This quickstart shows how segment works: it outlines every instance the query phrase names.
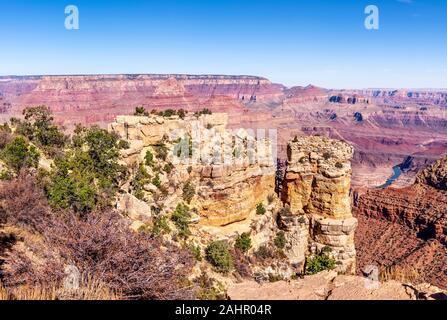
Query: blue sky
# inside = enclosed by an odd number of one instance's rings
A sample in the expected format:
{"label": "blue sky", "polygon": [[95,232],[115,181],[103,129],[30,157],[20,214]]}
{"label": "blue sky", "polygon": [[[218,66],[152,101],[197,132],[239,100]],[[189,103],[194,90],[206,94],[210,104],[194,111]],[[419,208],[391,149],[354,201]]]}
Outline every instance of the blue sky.
{"label": "blue sky", "polygon": [[[207,0],[161,0],[157,1],[141,0],[113,1],[62,0],[0,0],[0,75],[52,74],[145,73],[234,74],[259,75],[287,85],[306,85],[310,83],[329,88],[401,87],[416,88],[447,88],[447,1],[441,0],[274,0],[229,0],[225,1]],[[364,29],[364,8],[371,3],[380,8],[380,30],[372,31]],[[66,31],[64,8],[70,4],[76,5],[80,12],[80,30]]]}

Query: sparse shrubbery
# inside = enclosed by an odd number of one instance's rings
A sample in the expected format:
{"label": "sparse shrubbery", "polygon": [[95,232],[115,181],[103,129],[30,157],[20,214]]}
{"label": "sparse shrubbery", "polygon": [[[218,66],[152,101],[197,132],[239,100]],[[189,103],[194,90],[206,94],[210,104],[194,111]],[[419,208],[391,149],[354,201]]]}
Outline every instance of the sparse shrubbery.
{"label": "sparse shrubbery", "polygon": [[234,247],[237,249],[238,249],[245,253],[252,247],[252,243],[251,238],[249,233],[243,233],[237,237]]}
{"label": "sparse shrubbery", "polygon": [[271,259],[275,257],[275,253],[271,248],[266,245],[263,245],[259,247],[259,249],[254,253],[255,257],[261,260],[266,260]]}
{"label": "sparse shrubbery", "polygon": [[151,151],[149,150],[147,150],[145,156],[145,164],[148,166],[152,167],[154,164],[154,157]]}
{"label": "sparse shrubbery", "polygon": [[78,126],[75,131],[71,148],[61,157],[55,159],[55,167],[53,171],[46,182],[46,189],[50,204],[55,208],[66,209],[70,208],[79,213],[84,214],[98,207],[103,208],[108,206],[117,189],[119,181],[125,173],[125,169],[118,164],[119,152],[119,140],[117,136],[95,126],[88,128]]}
{"label": "sparse shrubbery", "polygon": [[45,106],[38,106],[36,107],[26,108],[23,113],[25,119],[23,122],[18,119],[16,126],[18,134],[25,136],[44,150],[51,155],[55,153],[59,149],[63,148],[67,142],[67,138],[53,123],[53,117],[49,108]]}
{"label": "sparse shrubbery", "polygon": [[155,176],[152,180],[152,184],[155,186],[160,189],[161,187],[161,183],[160,174],[158,173],[157,172]]}
{"label": "sparse shrubbery", "polygon": [[137,116],[148,116],[149,114],[144,107],[140,106],[141,107],[137,107],[136,106],[134,115]]}
{"label": "sparse shrubbery", "polygon": [[313,275],[321,272],[327,270],[332,270],[336,268],[336,263],[335,259],[334,259],[325,253],[321,252],[319,253],[314,255],[306,258],[306,266],[305,271],[306,275]]}
{"label": "sparse shrubbery", "polygon": [[168,163],[164,165],[163,171],[166,172],[168,174],[170,174],[174,168],[174,165],[172,163]]}
{"label": "sparse shrubbery", "polygon": [[282,250],[283,249],[284,249],[286,245],[286,241],[285,234],[283,231],[279,231],[281,232],[278,232],[275,238],[274,243],[277,248]]}
{"label": "sparse shrubbery", "polygon": [[29,168],[37,168],[40,156],[38,151],[36,147],[28,143],[25,138],[21,136],[18,136],[9,142],[1,152],[0,155],[4,162],[17,173],[22,169]]}
{"label": "sparse shrubbery", "polygon": [[183,204],[178,204],[175,210],[172,214],[171,219],[174,223],[179,231],[179,235],[183,238],[188,238],[191,234],[189,227],[191,216],[189,207]]}
{"label": "sparse shrubbery", "polygon": [[167,217],[163,216],[159,216],[155,218],[153,222],[152,232],[151,232],[155,237],[159,237],[161,235],[170,233],[171,230],[170,229]]}
{"label": "sparse shrubbery", "polygon": [[150,182],[150,177],[147,171],[143,165],[140,165],[138,168],[136,173],[134,177],[131,182],[132,192],[134,196],[140,200],[144,200],[144,186]]}
{"label": "sparse shrubbery", "polygon": [[156,157],[161,160],[164,161],[166,161],[168,154],[168,149],[165,143],[161,141],[154,148],[156,153]]}
{"label": "sparse shrubbery", "polygon": [[222,240],[220,241],[215,241],[209,244],[205,251],[207,261],[213,265],[216,269],[218,271],[225,274],[229,273],[233,267],[233,262],[232,257],[229,250],[229,246],[227,242]]}
{"label": "sparse shrubbery", "polygon": [[186,203],[190,204],[192,200],[196,193],[196,188],[194,184],[190,181],[189,181],[185,183],[185,184],[182,191],[183,193],[183,198]]}
{"label": "sparse shrubbery", "polygon": [[4,200],[0,205],[0,215],[5,215],[8,225],[19,226],[38,235],[38,237],[24,237],[25,245],[33,248],[35,254],[40,259],[30,259],[21,247],[16,246],[3,257],[2,280],[6,288],[12,290],[21,286],[51,288],[60,286],[65,276],[64,271],[66,265],[71,264],[77,267],[81,274],[88,275],[102,283],[111,291],[119,293],[123,299],[194,299],[194,286],[184,284],[184,279],[190,274],[193,262],[190,252],[152,238],[152,236],[144,233],[136,233],[129,229],[129,223],[117,213],[109,211],[93,212],[83,218],[67,210],[63,215],[52,213],[43,194],[31,175],[24,175],[2,187],[0,191],[0,198]]}
{"label": "sparse shrubbery", "polygon": [[323,159],[327,161],[328,160],[332,157],[332,154],[329,152],[324,152],[323,155]]}
{"label": "sparse shrubbery", "polygon": [[341,162],[337,162],[335,165],[336,168],[341,169],[343,168],[343,164]]}
{"label": "sparse shrubbery", "polygon": [[263,203],[259,203],[256,208],[256,214],[259,215],[264,215],[266,212],[266,208],[265,208]]}

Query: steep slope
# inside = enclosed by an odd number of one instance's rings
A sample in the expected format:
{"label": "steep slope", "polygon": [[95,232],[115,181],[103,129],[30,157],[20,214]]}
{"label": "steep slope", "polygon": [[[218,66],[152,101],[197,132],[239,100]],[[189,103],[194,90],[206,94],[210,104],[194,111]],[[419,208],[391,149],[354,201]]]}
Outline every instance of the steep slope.
{"label": "steep slope", "polygon": [[354,193],[354,211],[360,222],[359,231],[356,239],[359,252],[359,262],[360,268],[372,263],[376,263],[386,266],[399,266],[415,268],[420,274],[421,278],[441,287],[447,287],[447,214],[445,210],[447,206],[447,193],[445,187],[447,156],[421,172],[417,177],[414,185],[401,189],[390,188],[383,190],[377,189],[364,192],[358,191]]}

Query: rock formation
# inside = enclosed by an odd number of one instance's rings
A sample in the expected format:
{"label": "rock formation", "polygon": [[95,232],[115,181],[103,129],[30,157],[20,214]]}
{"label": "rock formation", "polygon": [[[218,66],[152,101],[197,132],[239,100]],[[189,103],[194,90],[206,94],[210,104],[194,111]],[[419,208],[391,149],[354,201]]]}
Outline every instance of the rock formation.
{"label": "rock formation", "polygon": [[228,290],[229,300],[341,300],[447,300],[447,294],[440,289],[426,284],[417,286],[406,284],[396,281],[391,281],[383,283],[356,276],[343,275],[339,275],[335,272],[324,272],[317,275],[306,277],[303,279],[288,282],[282,281],[271,283],[260,284],[253,281],[245,281],[231,286]]}
{"label": "rock formation", "polygon": [[309,247],[312,251],[330,251],[332,256],[338,261],[338,271],[352,273],[355,269],[355,260],[354,233],[358,221],[352,217],[350,199],[351,160],[353,155],[353,148],[345,142],[337,141],[319,137],[309,137],[307,138],[299,138],[289,144],[288,151],[288,160],[284,183],[282,198],[290,210],[281,210],[279,218],[284,229],[288,231],[288,236],[292,243],[291,247],[286,253],[294,263],[303,263]]}
{"label": "rock formation", "polygon": [[[196,116],[191,114],[182,119],[177,116],[166,118],[153,115],[140,117],[134,116],[119,116],[116,121],[110,125],[110,129],[124,139],[129,142],[130,148],[124,152],[124,160],[128,166],[143,163],[144,157],[147,150],[153,151],[163,140],[170,151],[166,161],[175,167],[167,183],[172,184],[172,189],[167,203],[171,202],[175,204],[181,197],[181,186],[187,182],[196,187],[197,194],[192,201],[192,205],[198,210],[201,225],[221,226],[244,220],[254,213],[258,203],[265,202],[269,194],[274,193],[275,179],[275,169],[271,143],[267,140],[260,140],[245,130],[241,129],[236,131],[226,130],[227,114],[217,114]],[[185,158],[180,157],[181,151],[192,152]],[[187,137],[186,150],[181,149],[184,137]]]}

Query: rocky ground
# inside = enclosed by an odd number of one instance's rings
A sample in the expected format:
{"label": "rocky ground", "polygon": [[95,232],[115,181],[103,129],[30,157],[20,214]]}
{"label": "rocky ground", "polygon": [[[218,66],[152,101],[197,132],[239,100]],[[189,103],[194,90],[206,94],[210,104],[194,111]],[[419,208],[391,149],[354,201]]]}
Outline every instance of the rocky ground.
{"label": "rocky ground", "polygon": [[306,277],[302,279],[287,282],[283,281],[272,283],[268,283],[260,284],[253,281],[247,281],[233,285],[228,290],[228,295],[231,300],[447,300],[447,295],[440,289],[426,284],[417,286],[402,283],[394,280],[383,283],[376,281],[371,281],[363,277],[339,275],[335,272],[324,272],[317,275]]}

